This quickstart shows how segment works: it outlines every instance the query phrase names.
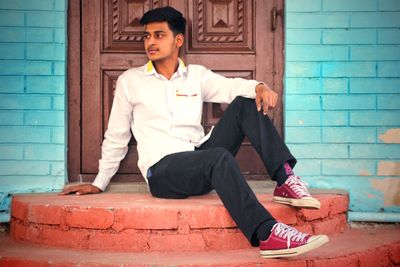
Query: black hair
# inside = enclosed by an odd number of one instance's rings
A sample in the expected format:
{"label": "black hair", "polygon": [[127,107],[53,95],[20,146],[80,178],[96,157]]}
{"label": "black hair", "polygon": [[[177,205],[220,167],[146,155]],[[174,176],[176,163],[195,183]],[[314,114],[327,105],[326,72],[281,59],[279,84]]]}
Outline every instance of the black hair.
{"label": "black hair", "polygon": [[186,20],[183,16],[181,12],[169,6],[163,7],[150,10],[144,14],[140,21],[141,24],[144,25],[154,22],[167,22],[170,29],[175,35],[180,34],[185,34]]}

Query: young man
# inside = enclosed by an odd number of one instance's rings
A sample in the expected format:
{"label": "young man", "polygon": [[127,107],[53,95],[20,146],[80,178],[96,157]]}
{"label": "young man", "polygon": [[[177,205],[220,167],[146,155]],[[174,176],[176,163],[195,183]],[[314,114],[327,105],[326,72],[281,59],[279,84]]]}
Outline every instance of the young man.
{"label": "young man", "polygon": [[[259,202],[242,175],[234,156],[238,151],[244,138],[247,137],[263,161],[268,172],[278,182],[274,194],[274,201],[298,207],[320,208],[320,203],[310,196],[305,183],[291,171],[296,162],[266,114],[267,110],[274,107],[277,101],[277,94],[263,83],[251,80],[225,78],[199,65],[185,65],[178,55],[183,44],[186,21],[180,12],[170,7],[153,9],[144,15],[140,22],[145,26],[144,45],[149,61],[144,66],[127,70],[118,78],[110,120],[102,147],[102,156],[97,177],[93,183],[66,187],[60,194],[76,193],[78,195],[103,192],[118,168],[120,161],[125,157],[132,130],[137,142],[139,158],[138,164],[153,196],[163,198],[186,198],[190,196],[206,194],[215,189],[223,203],[238,226],[253,246],[260,245],[260,255],[265,258],[294,256],[314,249],[328,242],[328,237],[324,235],[308,235],[282,223],[277,222]],[[205,136],[201,124],[202,102],[230,103],[219,122],[211,132]]]}

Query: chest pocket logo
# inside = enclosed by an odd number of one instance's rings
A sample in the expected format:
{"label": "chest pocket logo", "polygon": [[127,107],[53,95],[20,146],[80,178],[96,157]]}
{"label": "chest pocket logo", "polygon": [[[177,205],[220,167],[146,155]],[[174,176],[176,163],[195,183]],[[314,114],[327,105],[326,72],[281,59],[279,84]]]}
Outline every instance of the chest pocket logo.
{"label": "chest pocket logo", "polygon": [[174,112],[178,123],[186,125],[195,125],[199,124],[201,120],[202,106],[202,102],[199,93],[195,90],[175,90],[175,103]]}

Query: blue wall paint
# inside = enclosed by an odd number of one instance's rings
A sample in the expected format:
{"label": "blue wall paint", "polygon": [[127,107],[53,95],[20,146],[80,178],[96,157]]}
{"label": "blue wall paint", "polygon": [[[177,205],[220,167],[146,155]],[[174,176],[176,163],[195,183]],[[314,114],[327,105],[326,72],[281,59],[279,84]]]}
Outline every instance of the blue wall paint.
{"label": "blue wall paint", "polygon": [[400,1],[392,0],[307,0],[303,1],[286,0],[286,59],[285,90],[285,121],[286,141],[299,161],[297,172],[305,178],[311,186],[323,188],[343,188],[350,192],[350,207],[352,211],[381,211],[400,212],[398,195],[400,188],[400,22]]}
{"label": "blue wall paint", "polygon": [[65,152],[65,67],[66,49],[65,42],[66,0],[0,0],[0,211],[2,220],[7,219],[11,193],[26,192],[42,192],[58,190],[65,184],[65,165],[66,161]]}

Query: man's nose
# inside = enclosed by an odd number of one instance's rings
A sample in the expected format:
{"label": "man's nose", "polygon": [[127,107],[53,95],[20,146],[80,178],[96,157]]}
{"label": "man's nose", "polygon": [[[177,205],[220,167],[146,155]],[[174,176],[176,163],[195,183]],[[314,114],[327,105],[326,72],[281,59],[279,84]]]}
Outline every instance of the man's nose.
{"label": "man's nose", "polygon": [[151,36],[147,39],[147,42],[149,46],[155,44],[155,38]]}

